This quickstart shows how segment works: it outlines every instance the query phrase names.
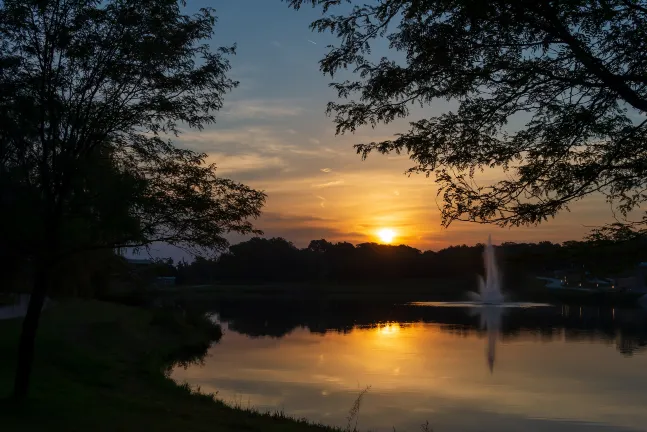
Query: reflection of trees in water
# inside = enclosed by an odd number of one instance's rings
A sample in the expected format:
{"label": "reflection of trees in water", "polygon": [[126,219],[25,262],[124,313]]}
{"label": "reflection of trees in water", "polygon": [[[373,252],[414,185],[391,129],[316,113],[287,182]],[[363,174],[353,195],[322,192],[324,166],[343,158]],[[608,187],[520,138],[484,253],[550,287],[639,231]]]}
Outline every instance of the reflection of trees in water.
{"label": "reflection of trees in water", "polygon": [[[375,302],[336,301],[332,302],[264,301],[222,301],[209,306],[231,330],[253,337],[283,337],[297,328],[307,328],[311,333],[324,334],[328,332],[348,333],[356,328],[375,327],[381,323],[392,322],[408,323],[419,322],[439,324],[441,330],[462,337],[487,335],[487,329],[482,328],[479,315],[470,315],[464,308],[446,307],[417,307]],[[647,313],[641,309],[615,309],[600,307],[584,306],[580,307],[548,307],[525,309],[507,308],[501,324],[500,338],[502,342],[533,338],[548,342],[556,340],[571,342],[600,342],[615,345],[617,350],[626,356],[647,348]]]}

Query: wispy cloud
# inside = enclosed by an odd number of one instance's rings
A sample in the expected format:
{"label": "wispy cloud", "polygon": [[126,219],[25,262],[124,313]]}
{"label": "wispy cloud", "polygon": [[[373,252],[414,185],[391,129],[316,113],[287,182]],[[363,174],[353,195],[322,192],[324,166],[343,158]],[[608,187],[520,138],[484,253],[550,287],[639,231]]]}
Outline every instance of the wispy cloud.
{"label": "wispy cloud", "polygon": [[332,169],[330,168],[323,168],[319,170],[322,172],[327,173],[333,172],[332,171]]}
{"label": "wispy cloud", "polygon": [[[301,247],[305,247],[311,240],[325,238],[334,241],[344,240],[359,243],[368,240],[367,234],[351,231],[337,219],[317,216],[313,215],[285,213],[274,211],[264,212],[258,222],[259,228],[263,229],[266,237],[280,236],[292,241]],[[323,198],[318,195],[317,198]]]}
{"label": "wispy cloud", "polygon": [[199,144],[210,143],[220,144],[225,143],[234,143],[247,141],[256,133],[262,132],[261,130],[252,128],[243,128],[239,129],[222,129],[198,131],[192,130],[184,130],[177,140],[184,142],[201,143]]}
{"label": "wispy cloud", "polygon": [[[290,185],[295,186],[302,180],[301,187],[310,188],[313,183],[324,182],[311,174],[333,171],[329,168],[324,171],[319,171],[328,163],[339,164],[339,159],[344,157],[337,151],[324,146],[313,147],[306,144],[296,135],[291,134],[284,128],[275,128],[265,125],[255,125],[235,128],[221,128],[216,125],[213,129],[207,129],[202,131],[192,130],[184,130],[176,140],[180,146],[210,155],[210,160],[216,159],[221,172],[247,172],[244,176],[232,176],[240,181],[254,181],[253,186],[264,188],[277,181],[283,184],[282,188]],[[290,183],[284,183],[289,179]]]}
{"label": "wispy cloud", "polygon": [[274,47],[280,48],[282,47],[281,43],[275,40],[273,40],[272,42],[271,40],[271,45],[276,46]]}
{"label": "wispy cloud", "polygon": [[253,100],[243,100],[233,101],[225,104],[222,111],[223,115],[228,119],[235,120],[264,119],[269,118],[298,116],[304,111],[302,107],[298,106],[295,101],[269,100]]}
{"label": "wispy cloud", "polygon": [[294,224],[313,224],[324,223],[334,221],[331,219],[317,216],[307,215],[301,215],[289,214],[277,212],[265,212],[262,216],[262,220],[267,224],[285,223]]}
{"label": "wispy cloud", "polygon": [[330,241],[349,241],[355,244],[363,243],[371,239],[365,234],[346,230],[332,226],[318,226],[314,227],[308,226],[291,226],[273,227],[267,228],[263,226],[262,221],[258,223],[265,233],[265,237],[283,237],[293,242],[300,247],[306,247],[311,240],[318,239],[326,239]]}
{"label": "wispy cloud", "polygon": [[223,174],[236,173],[272,169],[283,169],[286,165],[285,161],[278,157],[269,157],[258,154],[251,154],[229,155],[215,153],[208,155],[207,162],[212,163],[216,163],[218,173]]}
{"label": "wispy cloud", "polygon": [[334,181],[313,185],[314,188],[325,188],[334,186],[338,186],[344,184],[344,180],[342,179]]}

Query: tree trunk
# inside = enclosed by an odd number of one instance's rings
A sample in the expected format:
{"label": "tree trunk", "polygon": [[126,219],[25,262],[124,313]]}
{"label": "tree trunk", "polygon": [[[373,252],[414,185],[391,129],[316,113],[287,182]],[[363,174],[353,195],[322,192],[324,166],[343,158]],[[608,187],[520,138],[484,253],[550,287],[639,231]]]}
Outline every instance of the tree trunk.
{"label": "tree trunk", "polygon": [[40,317],[44,303],[47,291],[48,277],[48,272],[44,269],[40,269],[36,275],[26,314],[23,321],[22,329],[19,346],[16,372],[15,376],[13,397],[18,402],[22,402],[27,398],[31,374],[35,351],[35,341]]}

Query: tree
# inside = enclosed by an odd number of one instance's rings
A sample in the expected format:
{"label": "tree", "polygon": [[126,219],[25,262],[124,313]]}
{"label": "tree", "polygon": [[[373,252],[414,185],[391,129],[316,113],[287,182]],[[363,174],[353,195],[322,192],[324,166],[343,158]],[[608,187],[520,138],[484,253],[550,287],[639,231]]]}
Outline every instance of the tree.
{"label": "tree", "polygon": [[[120,247],[144,247],[160,240],[181,247],[217,251],[228,245],[222,235],[230,230],[245,234],[256,231],[249,220],[258,216],[266,195],[235,182],[216,176],[215,165],[205,165],[205,155],[175,147],[167,136],[177,136],[186,128],[201,128],[215,121],[214,112],[222,106],[223,95],[238,84],[225,76],[230,67],[226,56],[234,53],[234,47],[221,48],[213,53],[203,41],[211,37],[216,18],[212,9],[202,9],[192,17],[183,13],[184,3],[173,0],[146,0],[135,2],[124,0],[6,0],[0,3],[0,107],[3,113],[0,123],[0,176],[3,202],[18,202],[23,213],[32,215],[27,243],[31,252],[28,260],[35,278],[20,340],[14,395],[20,401],[27,396],[36,333],[42,306],[50,284],[53,269],[69,257],[86,251]],[[16,193],[18,186],[28,193],[25,197]]]}
{"label": "tree", "polygon": [[309,251],[320,254],[328,252],[333,246],[333,244],[329,242],[324,239],[319,239],[321,240],[311,240],[307,248]]}
{"label": "tree", "polygon": [[[488,2],[473,0],[380,0],[314,21],[310,28],[335,34],[341,42],[320,61],[321,71],[332,76],[350,67],[358,78],[332,84],[340,98],[359,97],[343,103],[329,102],[328,113],[334,113],[338,133],[352,132],[362,125],[376,125],[409,116],[411,104],[429,105],[441,99],[456,101],[459,108],[430,118],[410,122],[410,129],[391,140],[359,144],[355,147],[364,159],[370,152],[392,153],[408,152],[415,165],[407,172],[434,175],[443,197],[442,222],[447,227],[454,219],[513,226],[537,224],[568,208],[568,204],[594,192],[604,194],[628,224],[627,215],[645,201],[647,181],[647,49],[647,2],[643,0],[503,0]],[[404,60],[372,59],[370,46],[380,37],[387,37],[390,50],[399,52]],[[323,7],[324,14],[350,0],[285,0],[295,10],[306,4]],[[505,171],[506,179],[487,185],[477,183],[477,173],[490,167]]]}
{"label": "tree", "polygon": [[305,265],[302,261],[302,256],[299,251],[292,243],[281,237],[277,237],[268,239],[255,237],[247,241],[230,246],[228,254],[224,254],[219,257],[218,266],[221,273],[227,276],[249,281],[259,280],[272,281],[283,281],[298,280],[304,276]]}

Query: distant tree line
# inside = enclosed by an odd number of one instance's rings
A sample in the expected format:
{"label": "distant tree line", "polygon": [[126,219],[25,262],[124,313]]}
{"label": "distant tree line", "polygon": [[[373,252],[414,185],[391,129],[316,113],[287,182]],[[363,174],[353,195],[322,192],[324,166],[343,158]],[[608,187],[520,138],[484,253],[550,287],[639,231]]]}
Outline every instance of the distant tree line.
{"label": "distant tree line", "polygon": [[[284,238],[255,238],[229,247],[228,251],[213,259],[198,257],[191,263],[184,261],[174,264],[172,260],[157,260],[157,271],[160,276],[176,276],[178,284],[199,284],[240,282],[249,283],[318,281],[327,282],[353,282],[423,278],[452,278],[483,273],[483,244],[453,246],[437,251],[424,251],[405,245],[387,245],[372,243],[363,243],[356,245],[346,242],[333,243],[325,240],[314,240],[305,248],[300,249]],[[581,241],[525,243],[506,242],[496,248],[499,264],[507,282],[514,282],[529,275],[544,274],[557,270],[568,270],[574,272],[587,271],[600,276],[610,276],[630,272],[637,263],[647,259],[647,238],[642,235],[633,238],[622,240],[591,238]]]}

